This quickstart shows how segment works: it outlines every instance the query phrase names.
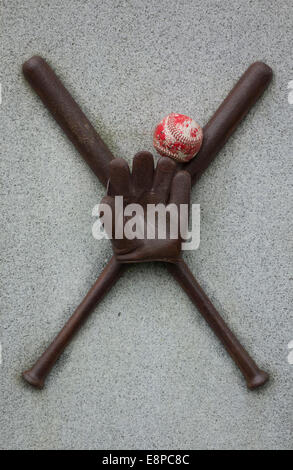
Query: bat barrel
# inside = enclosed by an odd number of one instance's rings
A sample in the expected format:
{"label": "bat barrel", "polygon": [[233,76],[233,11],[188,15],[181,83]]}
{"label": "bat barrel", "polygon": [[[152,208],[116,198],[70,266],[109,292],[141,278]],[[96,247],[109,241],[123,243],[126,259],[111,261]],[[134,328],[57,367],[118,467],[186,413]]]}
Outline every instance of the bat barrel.
{"label": "bat barrel", "polygon": [[258,100],[268,86],[273,76],[272,70],[269,66],[262,62],[255,62],[245,72],[230,92],[212,117],[203,129],[203,142],[199,154],[187,164],[182,167],[191,174],[193,185],[201,175],[207,168],[242,120],[251,108]]}
{"label": "bat barrel", "polygon": [[104,186],[106,186],[109,177],[108,173],[109,163],[114,157],[106,145],[91,124],[73,98],[51,68],[43,58],[35,55],[23,64],[23,73],[25,77],[66,134]]}

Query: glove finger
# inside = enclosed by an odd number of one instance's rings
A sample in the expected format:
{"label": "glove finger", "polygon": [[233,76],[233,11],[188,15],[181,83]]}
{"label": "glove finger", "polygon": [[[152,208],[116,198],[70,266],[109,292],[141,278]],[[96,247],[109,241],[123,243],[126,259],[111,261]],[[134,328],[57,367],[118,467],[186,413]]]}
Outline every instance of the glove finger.
{"label": "glove finger", "polygon": [[141,194],[146,191],[148,191],[152,188],[154,169],[154,162],[153,155],[149,152],[143,151],[138,153],[134,157],[132,167],[132,181],[134,189],[135,195],[137,196]]}
{"label": "glove finger", "polygon": [[[175,220],[170,217],[170,234],[174,228],[174,230],[180,229],[180,238],[184,238],[185,240],[188,228],[189,209],[191,186],[191,179],[190,174],[186,171],[179,171],[175,176],[172,181],[170,194],[169,204],[174,204],[177,208],[178,215]],[[177,221],[177,227],[173,226],[171,221]]]}
{"label": "glove finger", "polygon": [[111,161],[109,165],[110,181],[111,194],[119,195],[127,197],[131,194],[131,176],[128,164],[124,159],[119,158],[115,158],[115,159]]}
{"label": "glove finger", "polygon": [[170,197],[169,202],[175,204],[179,207],[181,203],[182,204],[189,204],[190,200],[191,186],[191,179],[190,174],[186,171],[179,171],[174,177],[172,181],[170,193]]}
{"label": "glove finger", "polygon": [[161,157],[158,162],[157,165],[154,176],[153,188],[152,188],[156,196],[158,202],[166,203],[169,198],[169,193],[172,180],[174,174],[176,169],[176,163],[168,157]]}

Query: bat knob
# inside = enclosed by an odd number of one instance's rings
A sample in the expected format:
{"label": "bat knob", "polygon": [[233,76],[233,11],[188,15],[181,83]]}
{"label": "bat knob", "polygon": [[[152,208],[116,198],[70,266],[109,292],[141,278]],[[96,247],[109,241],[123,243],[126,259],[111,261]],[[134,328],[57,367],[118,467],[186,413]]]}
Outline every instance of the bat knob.
{"label": "bat knob", "polygon": [[247,380],[247,385],[250,390],[253,390],[260,387],[264,385],[268,382],[269,378],[269,374],[264,371],[260,370],[258,370],[258,372],[253,376]]}
{"label": "bat knob", "polygon": [[28,370],[23,372],[22,375],[22,376],[26,382],[35,387],[35,388],[42,389],[44,385],[44,378],[41,378],[34,374],[32,370],[30,369]]}

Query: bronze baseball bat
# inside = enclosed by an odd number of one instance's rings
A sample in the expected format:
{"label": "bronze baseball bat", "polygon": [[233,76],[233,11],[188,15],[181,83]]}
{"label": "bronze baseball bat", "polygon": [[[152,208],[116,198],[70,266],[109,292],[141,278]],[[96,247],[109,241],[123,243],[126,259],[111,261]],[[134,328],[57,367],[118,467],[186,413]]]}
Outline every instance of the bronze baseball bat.
{"label": "bronze baseball bat", "polygon": [[[251,65],[233,89],[206,126],[204,128],[204,136],[207,131],[207,136],[198,155],[199,163],[195,165],[188,164],[184,168],[190,171],[194,183],[213,159],[242,119],[266,88],[271,80],[272,70],[265,64],[258,62]],[[94,154],[88,154],[88,149],[86,136],[81,140],[74,130],[78,127],[70,116],[84,115],[47,63],[41,57],[33,57],[23,65],[24,74],[50,111],[82,155],[87,157],[86,161],[94,160],[90,166],[94,169],[96,175],[100,177],[98,166],[99,150],[96,150]],[[24,372],[24,378],[30,383],[41,388],[48,373],[63,350],[62,343],[62,338],[59,337],[59,344],[54,341],[49,348],[49,353],[42,356],[29,371]],[[105,144],[103,142],[101,162],[104,169],[102,182],[105,186],[107,177]],[[198,291],[198,284],[196,283],[194,291],[194,303],[197,297],[199,306],[203,295],[206,299],[206,311],[211,303],[202,290],[200,297]],[[63,329],[68,330],[66,345],[77,329],[76,327],[71,335],[70,319]],[[79,308],[78,316],[82,325],[83,318],[88,316],[87,308]],[[47,100],[46,80],[44,76],[48,67],[50,70],[49,91]],[[247,358],[247,368],[251,362],[251,358],[240,345],[243,351],[242,363]],[[119,268],[123,267],[116,262],[117,267],[113,272],[113,276],[118,276]],[[258,386],[264,384],[268,379],[268,375],[264,373],[263,381],[259,381]],[[67,107],[63,105],[63,93],[65,89]],[[69,105],[75,108],[71,115],[67,110]],[[212,317],[216,311],[213,307],[210,311]],[[184,281],[181,276],[182,287],[186,289]],[[98,289],[98,280],[92,289]],[[110,152],[108,162],[114,157]],[[218,330],[224,325],[219,323]],[[179,270],[176,278],[180,279]],[[96,142],[101,141],[97,135]],[[175,264],[175,273],[171,270],[175,278],[176,268]],[[205,310],[199,309],[203,315]],[[64,106],[66,111],[63,117]],[[189,287],[192,291],[192,282]],[[217,335],[222,338],[218,331]],[[213,327],[212,322],[208,323]]]}

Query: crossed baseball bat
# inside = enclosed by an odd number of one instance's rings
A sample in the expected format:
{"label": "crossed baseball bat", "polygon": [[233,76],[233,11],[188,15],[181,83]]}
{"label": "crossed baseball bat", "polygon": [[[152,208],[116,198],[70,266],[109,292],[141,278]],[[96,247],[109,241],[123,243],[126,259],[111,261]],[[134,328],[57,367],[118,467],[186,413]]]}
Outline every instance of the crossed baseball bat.
{"label": "crossed baseball bat", "polygon": [[[109,162],[115,158],[97,133],[78,105],[51,68],[44,59],[38,56],[34,56],[23,64],[23,72],[25,77],[71,141],[103,185],[106,186],[109,178]],[[262,62],[255,62],[244,73],[204,128],[204,138],[202,146],[196,157],[183,167],[189,172],[194,184],[209,165],[237,127],[240,122],[263,93],[272,79],[272,69]],[[242,373],[249,389],[253,390],[265,384],[269,380],[269,375],[259,368],[229,328],[196,280],[185,262],[181,258],[180,263],[166,263],[167,268],[188,295],[194,304],[218,337]],[[23,373],[24,379],[30,384],[38,388],[43,388],[46,377],[65,348],[104,295],[109,291],[126,269],[127,265],[118,263],[113,256],[85,297],[59,333],[46,350],[30,369]],[[178,169],[182,167],[179,163]]]}

